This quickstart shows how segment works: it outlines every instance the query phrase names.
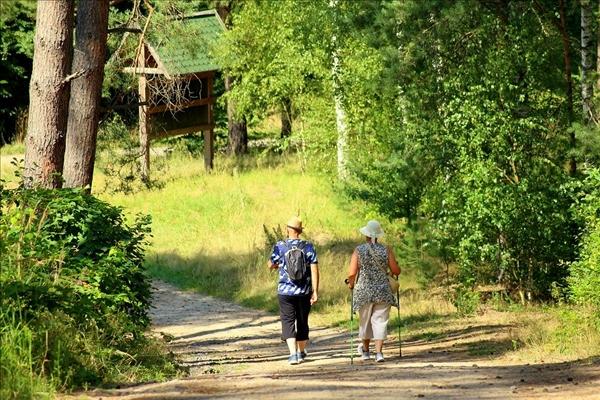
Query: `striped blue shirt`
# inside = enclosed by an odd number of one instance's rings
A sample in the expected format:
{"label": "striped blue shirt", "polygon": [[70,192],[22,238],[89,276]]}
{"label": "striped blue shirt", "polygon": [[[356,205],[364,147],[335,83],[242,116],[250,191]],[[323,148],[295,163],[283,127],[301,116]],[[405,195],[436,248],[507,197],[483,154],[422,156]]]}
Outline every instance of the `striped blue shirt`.
{"label": "striped blue shirt", "polygon": [[316,251],[312,243],[304,241],[300,239],[287,239],[285,242],[283,241],[278,242],[274,247],[270,259],[273,264],[277,264],[279,267],[279,280],[277,290],[278,294],[282,295],[295,296],[306,295],[312,293],[311,274],[311,269],[308,270],[308,277],[305,283],[298,285],[291,280],[287,273],[284,256],[286,247],[290,248],[295,245],[297,245],[301,242],[305,243],[304,251],[306,258],[306,260],[309,265],[318,263]]}

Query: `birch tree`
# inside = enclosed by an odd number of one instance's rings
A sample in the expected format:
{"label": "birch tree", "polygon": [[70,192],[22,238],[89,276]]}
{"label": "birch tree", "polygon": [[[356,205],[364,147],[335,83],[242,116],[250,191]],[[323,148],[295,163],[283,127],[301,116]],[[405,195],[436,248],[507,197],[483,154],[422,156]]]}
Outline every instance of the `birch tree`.
{"label": "birch tree", "polygon": [[71,62],[73,16],[74,0],[39,1],[37,5],[33,64],[30,87],[29,117],[27,131],[25,157],[24,184],[29,187],[34,186],[57,188],[61,186],[63,166],[68,111]]}
{"label": "birch tree", "polygon": [[[337,162],[338,178],[342,180],[346,179],[348,175],[347,166],[348,140],[348,133],[347,118],[343,103],[343,93],[341,83],[341,68],[339,51],[338,34],[337,24],[334,22],[334,32],[331,39],[331,69],[336,121],[337,135]],[[333,20],[337,21],[336,16],[338,12],[338,0],[331,0],[329,6],[333,14]]]}

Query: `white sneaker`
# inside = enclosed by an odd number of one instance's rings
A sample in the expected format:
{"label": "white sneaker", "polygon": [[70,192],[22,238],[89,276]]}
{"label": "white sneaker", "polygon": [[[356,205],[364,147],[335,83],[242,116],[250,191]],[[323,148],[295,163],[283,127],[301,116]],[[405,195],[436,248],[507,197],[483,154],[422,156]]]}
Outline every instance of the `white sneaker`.
{"label": "white sneaker", "polygon": [[361,356],[362,360],[366,360],[365,361],[370,359],[370,352],[368,351],[364,351],[363,346],[362,344],[359,344],[357,348],[358,355]]}
{"label": "white sneaker", "polygon": [[376,360],[374,361],[379,362],[383,362],[384,360],[383,353],[379,352],[377,352],[376,355]]}

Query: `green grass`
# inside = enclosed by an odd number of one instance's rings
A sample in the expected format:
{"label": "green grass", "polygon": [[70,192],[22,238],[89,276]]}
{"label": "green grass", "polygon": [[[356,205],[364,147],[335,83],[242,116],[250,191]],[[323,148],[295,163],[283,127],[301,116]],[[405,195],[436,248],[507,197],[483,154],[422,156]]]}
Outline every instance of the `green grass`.
{"label": "green grass", "polygon": [[[1,362],[0,379],[0,398],[5,399],[19,399],[34,398],[39,399],[52,398],[55,391],[54,384],[43,376],[39,376],[34,370],[34,362],[32,354],[33,340],[33,334],[27,326],[17,323],[13,321],[7,323],[3,323],[0,329],[0,358]],[[2,322],[8,322],[3,318],[1,318]]]}
{"label": "green grass", "polygon": [[0,147],[0,154],[4,156],[15,155],[23,155],[25,151],[25,144],[23,143],[11,143]]}
{"label": "green grass", "polygon": [[[346,199],[328,178],[315,174],[303,173],[296,158],[283,156],[278,159],[272,157],[250,158],[235,163],[219,158],[216,163],[216,171],[211,174],[203,173],[202,161],[184,157],[174,157],[169,164],[169,171],[163,178],[166,183],[162,189],[141,192],[132,196],[100,194],[105,199],[122,206],[131,212],[140,212],[152,215],[154,236],[147,260],[148,267],[153,275],[185,287],[194,288],[204,293],[232,300],[251,307],[275,311],[277,306],[275,295],[276,273],[267,268],[267,261],[275,239],[283,236],[283,225],[288,218],[300,211],[305,227],[304,237],[317,245],[321,278],[320,300],[313,315],[331,324],[346,318],[349,294],[344,283],[352,250],[362,239],[357,229],[375,214],[363,204]],[[416,283],[412,280],[403,282],[403,287],[415,287]],[[386,239],[392,243],[399,239],[391,237]]]}

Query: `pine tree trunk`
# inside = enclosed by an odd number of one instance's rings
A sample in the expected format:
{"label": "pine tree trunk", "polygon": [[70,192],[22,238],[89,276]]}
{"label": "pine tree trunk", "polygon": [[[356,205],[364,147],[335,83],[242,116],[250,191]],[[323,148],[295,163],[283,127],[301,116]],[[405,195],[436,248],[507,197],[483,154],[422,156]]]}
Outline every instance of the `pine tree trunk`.
{"label": "pine tree trunk", "polygon": [[[559,27],[563,44],[564,73],[565,77],[566,85],[567,106],[568,120],[569,124],[573,122],[573,91],[572,68],[569,38],[567,29],[565,0],[559,0],[559,12],[560,22]],[[572,176],[576,173],[577,167],[576,160],[572,156],[569,162],[569,172]],[[571,146],[574,149],[576,139],[574,131],[572,129],[569,137]]]}
{"label": "pine tree trunk", "polygon": [[290,136],[292,132],[292,103],[290,98],[285,98],[282,103],[281,118],[281,138],[285,138]]}
{"label": "pine tree trunk", "polygon": [[[596,63],[596,73],[597,71],[596,89],[597,93],[600,93],[600,21],[596,21],[596,30],[597,36],[596,40],[597,46],[596,58],[597,56]],[[596,14],[600,16],[600,3],[599,1],[598,14]],[[600,110],[596,110],[598,116],[599,114],[600,116]]]}
{"label": "pine tree trunk", "polygon": [[69,74],[71,66],[73,19],[74,0],[56,0],[37,2],[36,25],[33,64],[30,86],[30,98],[25,157],[24,183],[27,187],[38,186],[49,188],[57,188],[61,186],[65,146],[65,138],[67,126],[69,95]]}
{"label": "pine tree trunk", "polygon": [[593,71],[593,26],[593,15],[592,4],[590,0],[581,0],[581,65],[582,69],[581,82],[582,110],[583,116],[583,121],[590,123],[594,118],[594,114],[592,102],[593,96],[593,82],[591,78]]}
{"label": "pine tree trunk", "polygon": [[64,166],[65,187],[91,187],[93,176],[99,116],[99,109],[104,71],[108,24],[109,0],[80,0],[77,11],[77,22],[75,47],[72,69],[73,73],[82,73],[81,77],[74,80],[71,85],[71,91]]}

